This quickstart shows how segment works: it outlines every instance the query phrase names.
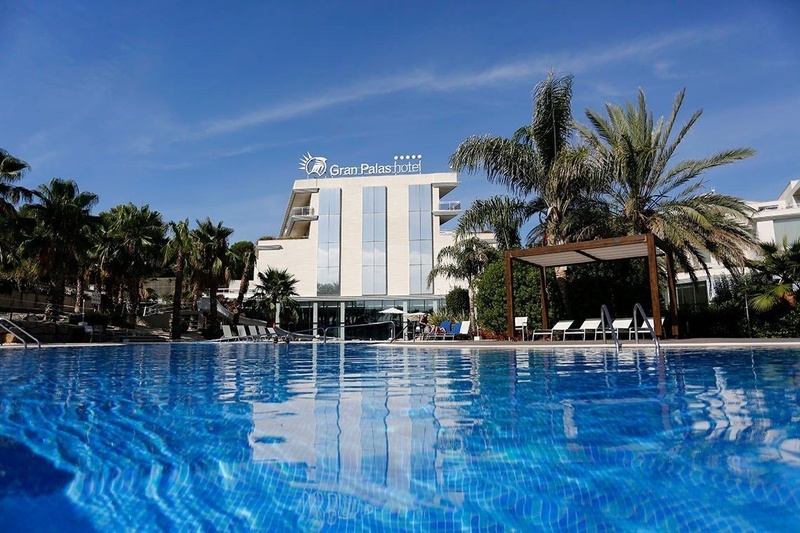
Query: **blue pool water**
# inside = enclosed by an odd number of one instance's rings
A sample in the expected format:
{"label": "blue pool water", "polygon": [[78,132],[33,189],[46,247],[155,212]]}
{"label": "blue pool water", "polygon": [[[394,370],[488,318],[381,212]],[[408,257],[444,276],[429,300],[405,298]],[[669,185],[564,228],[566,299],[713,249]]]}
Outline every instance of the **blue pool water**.
{"label": "blue pool water", "polygon": [[667,351],[661,358],[648,351],[614,353],[594,350],[425,350],[338,345],[201,344],[0,351],[0,530],[408,531],[651,530],[794,530],[800,522],[800,352],[783,350]]}

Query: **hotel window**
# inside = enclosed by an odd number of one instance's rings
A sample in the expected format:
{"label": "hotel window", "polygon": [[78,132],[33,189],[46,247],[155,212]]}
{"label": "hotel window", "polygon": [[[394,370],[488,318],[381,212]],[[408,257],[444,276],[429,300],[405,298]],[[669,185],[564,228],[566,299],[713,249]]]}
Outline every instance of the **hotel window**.
{"label": "hotel window", "polygon": [[788,219],[776,220],[773,223],[776,244],[781,248],[783,241],[785,237],[788,245],[790,245],[794,242],[800,239],[800,220]]}
{"label": "hotel window", "polygon": [[362,207],[362,294],[367,295],[386,295],[387,289],[386,236],[387,232],[386,223],[387,212],[386,203],[386,187],[364,187],[362,191],[363,202]]}
{"label": "hotel window", "polygon": [[340,295],[340,239],[341,217],[341,189],[320,189],[319,197],[318,230],[317,288],[317,295]]}
{"label": "hotel window", "polygon": [[409,185],[409,247],[410,256],[409,265],[410,269],[409,288],[410,294],[432,294],[432,288],[427,282],[427,278],[432,268],[433,262],[433,235],[431,207],[432,203],[432,191],[430,185]]}

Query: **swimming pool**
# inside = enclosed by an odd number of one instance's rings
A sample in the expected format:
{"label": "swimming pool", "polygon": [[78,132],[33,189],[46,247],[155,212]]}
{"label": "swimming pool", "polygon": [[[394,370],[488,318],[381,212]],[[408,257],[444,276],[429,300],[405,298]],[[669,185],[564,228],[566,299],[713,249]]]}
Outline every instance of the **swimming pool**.
{"label": "swimming pool", "polygon": [[596,350],[435,350],[339,344],[318,345],[252,344],[191,344],[0,351],[0,530],[121,530],[418,531],[563,529],[574,530],[791,530],[800,519],[800,352],[772,349],[713,351],[667,351],[661,358],[646,350],[620,353]]}

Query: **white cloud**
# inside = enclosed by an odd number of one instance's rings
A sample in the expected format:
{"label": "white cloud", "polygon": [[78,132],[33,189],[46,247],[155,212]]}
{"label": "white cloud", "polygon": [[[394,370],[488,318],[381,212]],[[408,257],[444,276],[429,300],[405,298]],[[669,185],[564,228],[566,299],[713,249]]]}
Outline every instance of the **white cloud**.
{"label": "white cloud", "polygon": [[536,56],[525,60],[500,64],[477,72],[449,73],[438,73],[422,70],[396,77],[379,77],[363,80],[351,86],[336,90],[326,95],[266,106],[234,117],[219,119],[205,124],[174,140],[179,141],[199,140],[229,134],[251,127],[290,119],[344,104],[384,95],[407,91],[425,91],[446,92],[475,89],[534,78],[542,75],[555,66],[560,70],[575,73],[585,72],[632,60],[643,60],[652,61],[654,55],[672,49],[693,47],[707,42],[723,40],[733,32],[730,27],[714,27],[682,30],[651,38],[639,39],[602,49],[591,49],[568,53]]}

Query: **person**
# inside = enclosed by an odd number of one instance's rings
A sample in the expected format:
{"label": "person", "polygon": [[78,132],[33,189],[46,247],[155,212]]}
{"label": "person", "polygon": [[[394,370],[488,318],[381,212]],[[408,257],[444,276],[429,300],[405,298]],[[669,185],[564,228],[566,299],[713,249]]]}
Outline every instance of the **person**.
{"label": "person", "polygon": [[419,320],[419,325],[420,335],[424,337],[428,332],[428,317],[427,313],[423,313]]}

